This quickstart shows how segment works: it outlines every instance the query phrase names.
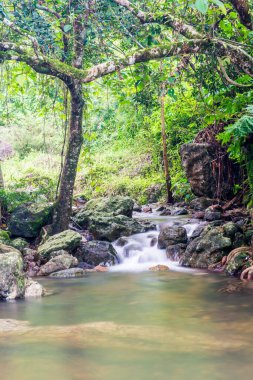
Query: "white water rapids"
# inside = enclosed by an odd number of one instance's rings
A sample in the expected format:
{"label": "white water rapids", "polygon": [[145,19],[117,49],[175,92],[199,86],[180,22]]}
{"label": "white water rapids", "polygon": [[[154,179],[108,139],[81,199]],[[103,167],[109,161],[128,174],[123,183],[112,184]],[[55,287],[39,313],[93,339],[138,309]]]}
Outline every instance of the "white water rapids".
{"label": "white water rapids", "polygon": [[[121,263],[110,268],[110,271],[141,271],[148,270],[150,267],[158,265],[167,265],[172,270],[185,272],[190,270],[179,265],[179,262],[169,260],[166,255],[166,249],[158,249],[157,244],[158,237],[161,224],[157,224],[157,231],[150,231],[133,235],[127,238],[127,243],[123,246],[119,246],[116,241],[113,244],[121,261]],[[177,218],[167,218],[161,222],[163,226],[176,224],[180,225],[186,229],[188,237],[189,239],[195,230],[199,225],[199,223],[189,223],[183,224],[185,219],[181,219]],[[153,219],[152,217],[152,222],[157,222]]]}

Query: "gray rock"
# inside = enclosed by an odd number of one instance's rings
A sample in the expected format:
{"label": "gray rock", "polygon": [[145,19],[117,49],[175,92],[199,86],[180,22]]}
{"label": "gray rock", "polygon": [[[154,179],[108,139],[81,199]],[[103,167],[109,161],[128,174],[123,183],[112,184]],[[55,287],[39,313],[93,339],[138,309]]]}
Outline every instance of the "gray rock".
{"label": "gray rock", "polygon": [[220,211],[216,211],[208,209],[205,211],[204,218],[207,221],[213,221],[220,220],[222,215]]}
{"label": "gray rock", "polygon": [[61,250],[65,250],[70,253],[72,253],[80,245],[82,238],[80,234],[74,231],[70,230],[67,230],[52,236],[50,237],[49,237],[47,241],[38,247],[38,251],[41,256],[44,260],[48,260],[50,258],[50,254],[53,252]]}
{"label": "gray rock", "polygon": [[104,241],[98,241],[94,240],[86,243],[83,243],[76,253],[77,258],[81,261],[93,266],[102,265],[113,265],[119,263],[119,259],[115,250],[111,243]]}
{"label": "gray rock", "polygon": [[173,245],[167,246],[166,250],[166,254],[169,260],[170,259],[172,261],[179,261],[179,260],[182,256],[185,251],[186,247],[186,244],[177,244]]}
{"label": "gray rock", "polygon": [[187,242],[187,232],[185,228],[180,226],[174,226],[176,225],[172,226],[168,226],[163,229],[159,234],[158,239],[158,248],[163,249],[169,246],[178,244],[183,243],[181,244],[186,244]]}
{"label": "gray rock", "polygon": [[42,297],[44,294],[45,296],[45,290],[42,286],[41,284],[40,284],[36,281],[34,281],[29,278],[25,280],[25,295],[24,293],[25,298],[38,297]]}
{"label": "gray rock", "polygon": [[83,214],[81,213],[94,212],[104,214],[112,215],[116,216],[117,215],[124,215],[128,217],[132,217],[132,214],[134,205],[134,201],[130,197],[118,196],[113,197],[92,199],[86,203],[83,209],[77,214],[77,220]]}
{"label": "gray rock", "polygon": [[193,210],[198,211],[203,211],[207,209],[209,207],[213,205],[214,201],[214,200],[209,198],[203,197],[199,197],[194,199],[190,202],[190,206]]}
{"label": "gray rock", "polygon": [[187,266],[195,268],[208,268],[209,266],[218,262],[231,250],[232,244],[232,240],[224,235],[224,231],[222,227],[215,227],[207,226],[201,234],[200,236],[190,242],[185,251],[180,262],[183,266]]}
{"label": "gray rock", "polygon": [[197,196],[204,196],[212,198],[215,198],[216,194],[216,179],[213,173],[212,166],[212,162],[215,158],[215,151],[214,147],[210,144],[201,144],[193,143],[191,144],[185,144],[181,146],[180,151],[183,166],[186,172],[186,175],[191,187],[193,193]]}
{"label": "gray rock", "polygon": [[78,263],[78,262],[77,258],[76,258],[71,255],[67,253],[65,253],[54,257],[45,264],[46,265],[41,266],[39,271],[37,275],[40,276],[47,276],[51,274],[52,273],[62,270],[68,269],[72,267],[76,267]]}
{"label": "gray rock", "polygon": [[188,211],[184,208],[179,208],[172,210],[171,213],[172,216],[187,215],[188,213]]}
{"label": "gray rock", "polygon": [[74,278],[83,277],[86,275],[86,271],[81,268],[71,268],[69,269],[63,270],[56,272],[52,273],[49,277],[56,278]]}
{"label": "gray rock", "polygon": [[46,203],[32,203],[28,204],[24,204],[17,207],[12,213],[10,219],[8,223],[8,228],[12,236],[15,236],[27,238],[33,238],[38,236],[42,227],[45,225],[50,223],[52,218],[53,206]]}
{"label": "gray rock", "polygon": [[16,250],[15,251],[11,251],[0,254],[0,300],[11,300],[24,297],[25,289],[25,278],[23,270],[23,263],[21,253]]}

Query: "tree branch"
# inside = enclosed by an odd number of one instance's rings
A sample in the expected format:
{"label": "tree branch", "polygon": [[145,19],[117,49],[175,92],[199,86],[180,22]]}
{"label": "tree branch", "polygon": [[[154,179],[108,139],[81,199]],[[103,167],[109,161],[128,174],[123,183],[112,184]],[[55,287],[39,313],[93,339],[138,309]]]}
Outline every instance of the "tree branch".
{"label": "tree branch", "polygon": [[232,80],[228,75],[224,66],[223,65],[222,61],[218,56],[217,59],[218,60],[221,72],[228,83],[237,87],[253,87],[253,83],[252,85],[248,85],[240,84]]}
{"label": "tree branch", "polygon": [[117,4],[122,6],[129,10],[129,11],[143,23],[156,23],[163,24],[170,27],[175,31],[188,38],[193,39],[198,38],[203,38],[203,35],[197,31],[194,27],[186,23],[170,14],[157,15],[148,13],[141,11],[134,5],[130,1],[126,0],[112,0]]}
{"label": "tree branch", "polygon": [[230,0],[230,4],[231,3],[238,14],[240,19],[240,21],[244,26],[250,30],[253,30],[253,24],[250,12],[250,8],[248,0]]}

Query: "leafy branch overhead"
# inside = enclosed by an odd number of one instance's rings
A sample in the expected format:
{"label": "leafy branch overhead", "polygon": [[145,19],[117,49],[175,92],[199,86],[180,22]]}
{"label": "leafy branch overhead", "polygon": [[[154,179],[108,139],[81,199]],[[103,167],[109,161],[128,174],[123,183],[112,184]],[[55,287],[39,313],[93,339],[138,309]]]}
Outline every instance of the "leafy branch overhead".
{"label": "leafy branch overhead", "polygon": [[[154,13],[141,10],[140,4],[134,5],[126,0],[112,0],[110,5],[105,6],[103,1],[97,2],[90,1],[89,15],[82,2],[74,1],[68,10],[64,3],[55,7],[53,2],[46,2],[13,1],[1,6],[0,10],[2,17],[1,22],[4,26],[0,48],[0,56],[2,60],[12,60],[25,62],[38,72],[58,77],[67,83],[75,78],[85,83],[90,82],[105,75],[110,74],[137,63],[146,62],[151,60],[171,57],[205,55],[213,55],[220,59],[216,67],[220,67],[221,59],[229,58],[230,62],[241,71],[252,76],[252,58],[250,54],[251,48],[241,43],[239,38],[223,38],[223,31],[212,30],[212,25],[208,22],[204,25],[200,21],[204,12],[213,19],[223,17],[225,12],[223,3],[218,0],[210,4],[205,0],[197,0],[193,8],[186,9],[184,17],[174,16],[171,9],[165,10],[159,10]],[[84,65],[73,65],[72,58],[79,45],[88,46],[88,40],[91,40],[93,46],[97,45],[97,36],[91,38],[90,36],[96,24],[103,17],[104,7],[109,12],[113,2],[128,11],[134,18],[130,20],[128,28],[138,27],[141,31],[141,26],[135,26],[136,18],[145,27],[150,24],[159,24],[165,27],[162,41],[155,41],[154,46],[136,50],[131,46],[121,54],[113,54],[113,60],[105,59],[106,53],[100,55],[101,64],[91,65],[84,55]],[[237,24],[242,18],[247,20],[245,26],[252,30],[252,23],[248,21],[249,15],[245,6],[245,13],[243,17],[241,7],[236,22]],[[84,29],[75,47],[75,30],[80,27]],[[106,25],[100,33],[109,33]],[[232,25],[230,18],[231,13],[227,12],[228,22]],[[237,11],[235,1],[231,1]],[[224,76],[224,69],[219,72]],[[45,2],[48,6],[42,6]]]}

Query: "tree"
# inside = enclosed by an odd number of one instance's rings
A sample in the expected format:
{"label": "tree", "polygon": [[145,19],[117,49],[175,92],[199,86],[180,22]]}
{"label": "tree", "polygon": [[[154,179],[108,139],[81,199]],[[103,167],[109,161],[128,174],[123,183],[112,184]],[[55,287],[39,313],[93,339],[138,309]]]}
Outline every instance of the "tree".
{"label": "tree", "polygon": [[[130,66],[153,60],[171,58],[171,64],[175,65],[177,58],[189,56],[192,60],[197,57],[212,56],[215,61],[218,71],[225,81],[231,81],[241,87],[252,85],[238,82],[236,75],[244,74],[250,83],[253,59],[251,55],[251,47],[245,44],[239,29],[243,28],[243,36],[248,35],[252,28],[252,24],[246,0],[244,0],[244,7],[238,6],[238,2],[231,1],[239,17],[231,17],[231,9],[218,1],[208,9],[208,3],[203,0],[196,1],[195,9],[189,8],[188,3],[183,0],[174,1],[169,4],[162,0],[155,7],[151,1],[136,1],[132,3],[126,0],[85,0],[54,1],[48,0],[6,0],[0,4],[1,25],[0,60],[9,60],[25,63],[39,73],[56,77],[64,82],[71,94],[71,106],[67,146],[53,222],[53,231],[58,232],[68,228],[72,205],[72,198],[78,160],[82,144],[84,99],[83,94],[85,85],[106,75],[117,73]],[[142,37],[151,25],[158,25],[161,29],[160,35],[144,44],[139,43],[138,39]],[[228,36],[222,27],[225,19],[236,33]],[[231,66],[236,68],[231,79]],[[111,42],[112,34],[115,41]],[[126,23],[123,16],[127,16]]]}

